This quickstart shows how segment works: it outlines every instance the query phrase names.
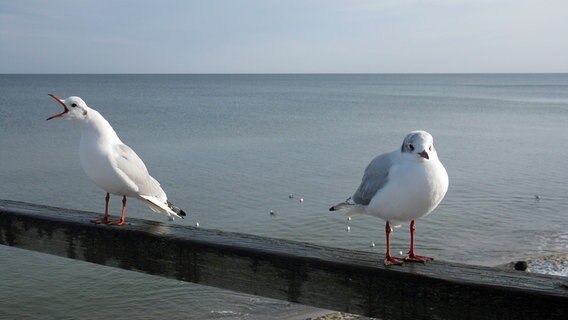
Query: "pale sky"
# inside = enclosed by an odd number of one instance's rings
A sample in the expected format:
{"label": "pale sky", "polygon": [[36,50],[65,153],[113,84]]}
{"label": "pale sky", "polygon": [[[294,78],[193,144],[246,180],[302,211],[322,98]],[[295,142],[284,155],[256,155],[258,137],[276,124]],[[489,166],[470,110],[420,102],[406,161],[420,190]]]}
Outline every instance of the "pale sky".
{"label": "pale sky", "polygon": [[317,0],[201,0],[197,1],[143,0],[0,0],[0,73],[411,73],[568,72],[568,0],[372,0],[361,1]]}

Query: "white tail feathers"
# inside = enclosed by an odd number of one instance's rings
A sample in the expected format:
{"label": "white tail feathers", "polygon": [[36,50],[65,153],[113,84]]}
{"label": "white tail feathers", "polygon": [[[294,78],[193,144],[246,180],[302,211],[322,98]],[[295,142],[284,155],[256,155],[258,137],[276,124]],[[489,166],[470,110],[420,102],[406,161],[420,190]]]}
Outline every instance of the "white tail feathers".
{"label": "white tail feathers", "polygon": [[356,206],[356,204],[352,199],[350,196],[348,199],[341,203],[335,205],[330,208],[329,211],[335,211],[344,209],[351,208],[354,206]]}
{"label": "white tail feathers", "polygon": [[185,212],[172,204],[168,201],[164,202],[161,201],[155,197],[150,196],[140,195],[141,200],[142,200],[149,206],[151,210],[155,212],[164,214],[170,217],[174,216],[179,218],[183,218],[186,214]]}
{"label": "white tail feathers", "polygon": [[365,207],[361,205],[355,203],[352,199],[353,198],[348,198],[347,200],[341,203],[339,203],[329,208],[329,211],[336,211],[346,209],[350,209],[344,214],[349,215],[356,215],[365,214]]}
{"label": "white tail feathers", "polygon": [[343,202],[338,204],[337,204],[329,208],[329,211],[336,211],[344,209],[351,208],[355,205],[347,202]]}

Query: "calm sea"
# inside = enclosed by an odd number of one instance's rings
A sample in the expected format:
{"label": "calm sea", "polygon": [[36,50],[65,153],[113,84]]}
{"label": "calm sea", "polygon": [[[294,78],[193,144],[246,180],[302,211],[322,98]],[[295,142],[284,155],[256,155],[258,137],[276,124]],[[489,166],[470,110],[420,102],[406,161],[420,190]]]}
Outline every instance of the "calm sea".
{"label": "calm sea", "polygon": [[[494,265],[529,256],[568,252],[568,149],[565,136],[568,119],[568,74],[536,74],[480,75],[0,75],[0,198],[100,212],[104,205],[104,193],[91,183],[81,170],[78,156],[79,128],[65,120],[44,121],[62,108],[46,94],[51,93],[64,97],[78,95],[107,118],[124,142],[136,150],[167,193],[171,201],[192,214],[187,219],[173,223],[217,229],[310,242],[318,244],[384,253],[384,221],[359,215],[348,222],[344,215],[327,212],[329,206],[350,196],[359,183],[365,166],[376,154],[397,149],[408,132],[421,128],[433,134],[440,157],[450,175],[450,191],[435,213],[417,222],[417,250],[438,259],[484,265]],[[107,318],[120,313],[121,317],[187,319],[278,319],[309,311],[304,307],[56,257],[0,246],[0,315],[9,318]],[[128,216],[167,222],[136,201],[130,201]],[[404,226],[394,231],[393,248],[396,252],[408,250],[408,228]],[[120,198],[113,197],[112,213],[119,212]]]}

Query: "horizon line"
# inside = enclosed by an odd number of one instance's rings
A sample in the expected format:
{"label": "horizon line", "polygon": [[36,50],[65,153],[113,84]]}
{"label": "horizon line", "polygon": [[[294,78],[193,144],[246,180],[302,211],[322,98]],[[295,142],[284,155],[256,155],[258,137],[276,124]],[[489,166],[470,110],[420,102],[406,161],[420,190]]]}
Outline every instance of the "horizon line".
{"label": "horizon line", "polygon": [[0,75],[520,75],[524,74],[543,75],[551,75],[568,74],[568,72],[272,72],[215,72],[205,73],[199,72],[195,73],[171,72],[126,72],[122,73],[116,72],[46,72],[0,72]]}

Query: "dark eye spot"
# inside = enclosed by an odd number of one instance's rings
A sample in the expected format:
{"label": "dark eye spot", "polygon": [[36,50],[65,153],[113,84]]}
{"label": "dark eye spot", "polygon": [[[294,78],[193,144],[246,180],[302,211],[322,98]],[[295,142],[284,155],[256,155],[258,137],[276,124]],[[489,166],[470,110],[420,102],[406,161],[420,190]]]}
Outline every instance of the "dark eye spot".
{"label": "dark eye spot", "polygon": [[70,106],[73,107],[77,107],[77,105],[78,104],[74,103]]}
{"label": "dark eye spot", "polygon": [[415,148],[414,147],[412,144],[409,144],[409,149],[412,151],[414,151]]}
{"label": "dark eye spot", "polygon": [[429,149],[429,151],[432,151],[432,146],[430,146]]}

